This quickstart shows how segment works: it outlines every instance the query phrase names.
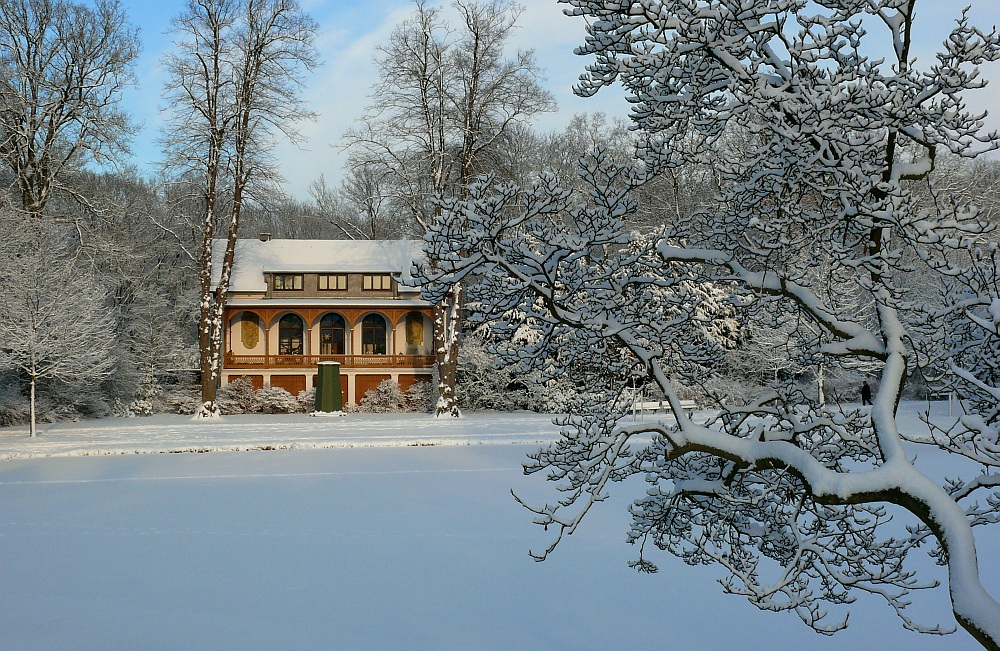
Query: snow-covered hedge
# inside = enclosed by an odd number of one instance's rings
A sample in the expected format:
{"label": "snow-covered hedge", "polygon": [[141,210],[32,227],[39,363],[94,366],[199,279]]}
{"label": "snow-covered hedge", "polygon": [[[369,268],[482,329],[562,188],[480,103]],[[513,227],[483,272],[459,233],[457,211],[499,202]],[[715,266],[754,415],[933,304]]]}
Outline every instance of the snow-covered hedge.
{"label": "snow-covered hedge", "polygon": [[20,425],[27,423],[29,418],[29,405],[27,400],[15,387],[12,382],[10,384],[3,382],[4,377],[0,377],[0,427],[7,427]]}
{"label": "snow-covered hedge", "polygon": [[201,404],[200,393],[200,389],[193,386],[177,386],[164,393],[163,400],[164,410],[169,413],[174,413],[184,415],[189,415],[194,414]]}

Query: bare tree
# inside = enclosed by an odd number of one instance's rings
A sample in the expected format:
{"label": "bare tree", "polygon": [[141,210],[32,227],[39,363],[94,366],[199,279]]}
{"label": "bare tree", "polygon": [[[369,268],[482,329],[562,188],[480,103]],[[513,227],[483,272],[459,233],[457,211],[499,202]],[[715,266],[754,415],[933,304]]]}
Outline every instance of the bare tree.
{"label": "bare tree", "polygon": [[[170,117],[164,140],[172,170],[180,177],[198,187],[201,230],[200,250],[193,254],[199,268],[200,302],[199,346],[201,359],[203,416],[218,416],[215,394],[219,384],[224,311],[243,203],[262,199],[264,190],[277,179],[270,156],[277,134],[297,141],[296,122],[310,116],[299,96],[304,74],[317,64],[313,43],[317,26],[295,0],[190,0],[185,12],[173,22],[177,51],[164,59],[169,76],[165,94],[169,102]],[[218,228],[225,239],[217,259],[213,262],[213,243]]]}
{"label": "bare tree", "polygon": [[[352,150],[351,166],[392,180],[393,194],[422,231],[426,231],[438,209],[432,200],[437,195],[462,195],[473,177],[495,168],[493,153],[510,130],[538,113],[555,109],[553,97],[538,84],[541,72],[531,51],[518,52],[509,58],[504,50],[523,9],[509,0],[457,0],[452,4],[461,21],[455,26],[444,20],[441,10],[418,0],[412,17],[398,26],[375,59],[383,80],[373,91],[368,116],[347,137]],[[455,392],[461,285],[434,307],[434,344],[440,378],[437,414],[459,415]]]}
{"label": "bare tree", "polygon": [[354,166],[350,169],[338,188],[331,188],[322,176],[310,185],[309,192],[317,208],[336,230],[338,238],[374,240],[385,239],[401,239],[412,232],[412,221],[407,218],[407,212],[393,195],[393,181],[391,172],[384,167],[365,163]]}
{"label": "bare tree", "polygon": [[[593,202],[575,206],[551,176],[524,190],[509,184],[476,184],[465,201],[449,199],[429,236],[425,294],[434,299],[474,272],[482,277],[470,302],[502,341],[524,331],[535,335],[505,349],[505,356],[548,377],[573,377],[579,390],[562,440],[532,456],[525,469],[559,481],[560,499],[531,508],[540,524],[556,531],[544,559],[616,482],[638,475],[649,484],[632,505],[628,539],[639,547],[636,569],[653,572],[656,547],[693,564],[715,564],[726,572],[722,587],[764,610],[792,612],[818,632],[831,635],[849,623],[843,608],[862,593],[882,599],[908,630],[945,634],[954,627],[917,621],[907,609],[914,591],[938,586],[910,564],[922,547],[944,568],[954,621],[987,649],[1000,649],[1000,605],[981,584],[973,527],[1000,521],[1000,392],[996,362],[1000,344],[1000,277],[993,228],[961,195],[935,191],[935,165],[941,151],[969,158],[1000,147],[998,133],[984,133],[982,116],[966,110],[963,97],[983,85],[977,65],[1000,59],[1000,35],[973,27],[962,12],[930,65],[920,67],[911,52],[915,15],[912,0],[830,0],[812,5],[784,0],[615,3],[567,0],[573,13],[590,19],[584,52],[596,56],[578,90],[587,95],[621,81],[633,106],[633,123],[643,136],[638,161],[622,169],[597,157],[582,168]],[[709,287],[729,287],[727,305],[742,315],[770,313],[817,363],[870,364],[877,369],[879,390],[872,407],[839,410],[776,383],[744,403],[722,402],[716,414],[695,418],[684,411],[671,379],[710,379],[727,349],[716,331]],[[731,123],[754,135],[753,151],[726,156],[719,168],[719,191],[711,203],[651,233],[632,233],[625,221],[638,209],[629,189],[665,171],[718,160],[717,140]],[[918,369],[937,369],[971,397],[971,413],[944,426],[924,426],[898,417],[906,380]],[[673,418],[642,424],[623,422],[619,396],[633,371],[655,381],[671,405]],[[906,280],[920,266],[940,296],[912,290]],[[934,478],[942,471],[921,450],[948,454],[948,481]],[[929,183],[933,200],[920,204],[917,189]],[[888,524],[893,517],[907,520],[906,529]]]}
{"label": "bare tree", "polygon": [[36,432],[36,392],[39,381],[50,380],[65,382],[96,382],[110,374],[115,363],[111,350],[114,339],[114,325],[106,294],[87,272],[74,266],[70,248],[59,245],[61,237],[53,228],[35,224],[28,228],[19,220],[7,218],[7,224],[0,228],[0,253],[4,260],[4,271],[0,277],[0,365],[13,368],[26,376],[29,384],[30,416],[29,436],[34,437]]}
{"label": "bare tree", "polygon": [[127,117],[117,106],[122,89],[135,81],[132,69],[139,50],[138,31],[129,24],[118,0],[97,0],[91,5],[58,0],[6,0],[0,4],[0,160],[13,171],[24,212],[40,217],[55,187],[70,190],[66,175],[89,162],[105,164],[118,162],[116,157],[127,152],[127,140],[133,130]]}

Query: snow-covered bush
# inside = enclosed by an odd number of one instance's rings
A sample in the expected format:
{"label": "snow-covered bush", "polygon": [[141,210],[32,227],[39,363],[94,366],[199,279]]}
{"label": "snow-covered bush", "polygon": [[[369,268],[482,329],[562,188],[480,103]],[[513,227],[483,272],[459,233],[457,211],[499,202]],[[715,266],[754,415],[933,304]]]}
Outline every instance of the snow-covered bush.
{"label": "snow-covered bush", "polygon": [[299,392],[296,397],[298,405],[297,411],[307,413],[311,412],[315,410],[316,388],[310,388]]}
{"label": "snow-covered bush", "polygon": [[407,411],[408,403],[407,394],[403,392],[398,383],[390,379],[381,381],[376,388],[365,393],[358,405],[359,411],[369,413],[391,413]]}
{"label": "snow-covered bush", "polygon": [[249,379],[240,377],[219,389],[217,393],[217,403],[224,414],[256,413],[258,409],[258,403],[253,384]]}
{"label": "snow-covered bush", "polygon": [[459,354],[459,363],[457,379],[459,404],[463,410],[494,410],[505,411],[525,409],[545,410],[538,407],[540,397],[538,389],[525,382],[515,367],[502,364],[500,358],[491,349],[486,339],[478,333],[469,333],[463,339]]}
{"label": "snow-covered bush", "polygon": [[265,384],[261,389],[257,390],[254,395],[256,411],[259,413],[271,414],[288,413],[294,413],[300,410],[300,404],[296,397],[283,388]]}
{"label": "snow-covered bush", "polygon": [[101,418],[109,416],[113,413],[113,402],[106,398],[99,385],[81,381],[72,382],[53,382],[40,384],[39,391],[44,393],[38,400],[36,407],[38,422],[75,422],[87,418]]}
{"label": "snow-covered bush", "polygon": [[141,379],[134,397],[128,408],[132,415],[139,416],[149,416],[162,410],[162,400],[163,390],[159,382],[152,372],[147,372]]}
{"label": "snow-covered bush", "polygon": [[194,414],[201,404],[200,395],[200,388],[193,386],[177,386],[165,392],[163,398],[164,410],[169,413],[184,415],[190,415]]}
{"label": "snow-covered bush", "polygon": [[21,425],[28,423],[29,417],[29,406],[25,398],[17,388],[12,374],[8,376],[0,375],[0,427],[7,427]]}
{"label": "snow-covered bush", "polygon": [[407,401],[408,411],[423,412],[429,412],[433,411],[437,398],[433,382],[416,382],[410,386],[406,393]]}
{"label": "snow-covered bush", "polygon": [[382,380],[375,389],[367,391],[356,406],[345,405],[344,410],[350,412],[375,413],[422,412],[429,412],[433,411],[437,398],[437,393],[432,382],[417,382],[411,385],[407,391],[403,391],[398,383],[392,380]]}
{"label": "snow-covered bush", "polygon": [[537,412],[555,414],[566,413],[573,397],[579,393],[577,389],[567,378],[559,378],[546,382],[539,387],[529,407]]}
{"label": "snow-covered bush", "polygon": [[132,405],[135,403],[123,403],[120,399],[115,399],[112,408],[112,415],[116,417],[125,418],[131,418],[137,415],[132,410]]}

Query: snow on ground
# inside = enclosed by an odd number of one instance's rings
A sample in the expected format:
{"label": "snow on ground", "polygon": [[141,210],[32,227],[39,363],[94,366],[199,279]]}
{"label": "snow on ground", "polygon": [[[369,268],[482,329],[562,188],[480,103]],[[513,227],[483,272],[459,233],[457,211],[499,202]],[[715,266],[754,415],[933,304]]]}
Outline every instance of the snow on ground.
{"label": "snow on ground", "polygon": [[46,456],[77,456],[164,452],[191,452],[396,446],[537,443],[555,440],[558,431],[551,416],[525,412],[521,413],[474,413],[459,419],[436,419],[420,414],[352,414],[316,417],[300,414],[227,416],[217,422],[198,421],[189,416],[161,415],[148,418],[116,418],[78,423],[39,424],[36,440],[27,438],[27,427],[0,429],[0,460]]}
{"label": "snow on ground", "polygon": [[[829,639],[810,632],[792,616],[761,613],[738,598],[721,595],[713,568],[691,568],[660,554],[660,574],[641,575],[626,567],[636,550],[624,543],[628,498],[637,495],[642,483],[611,487],[612,496],[544,564],[531,561],[526,551],[543,547],[550,539],[511,498],[511,488],[533,504],[556,498],[551,483],[521,474],[523,456],[556,434],[547,417],[528,414],[474,414],[458,421],[440,421],[420,416],[352,416],[336,419],[276,416],[228,417],[221,423],[197,423],[181,417],[44,426],[37,440],[29,441],[24,430],[0,430],[0,575],[0,648],[22,651],[57,649],[434,649],[539,650],[634,649],[882,649],[934,650],[979,648],[964,631],[943,639],[904,632],[880,602],[862,599],[853,609],[850,629]],[[945,593],[915,595],[916,608],[950,622]],[[995,536],[980,559],[997,594]],[[183,449],[255,451],[202,454],[123,454]]]}

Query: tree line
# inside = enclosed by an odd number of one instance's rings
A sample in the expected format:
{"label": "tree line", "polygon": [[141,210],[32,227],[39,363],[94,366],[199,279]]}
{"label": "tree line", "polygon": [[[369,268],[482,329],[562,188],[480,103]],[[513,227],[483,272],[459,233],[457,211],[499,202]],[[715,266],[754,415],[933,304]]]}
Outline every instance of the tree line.
{"label": "tree line", "polygon": [[[0,6],[4,82],[0,99],[0,178],[7,190],[2,218],[6,258],[4,322],[9,341],[23,343],[4,348],[4,423],[23,421],[20,394],[40,392],[47,419],[57,414],[126,412],[138,395],[181,375],[169,371],[198,368],[202,381],[201,397],[210,412],[218,376],[225,281],[212,288],[211,240],[224,237],[230,257],[234,240],[266,231],[278,237],[370,239],[422,237],[441,212],[437,197],[464,198],[470,185],[484,174],[525,185],[543,171],[583,198],[589,190],[579,177],[581,154],[594,150],[624,166],[645,146],[625,122],[598,114],[574,116],[564,130],[544,134],[532,128],[531,118],[556,108],[531,52],[512,52],[508,44],[522,9],[512,2],[455,2],[449,19],[443,9],[420,1],[373,56],[381,76],[364,118],[344,130],[349,159],[341,180],[333,186],[320,174],[304,200],[285,195],[271,155],[277,137],[298,140],[297,125],[312,116],[299,95],[317,61],[313,43],[318,27],[297,3],[284,0],[196,0],[171,23],[176,47],[164,57],[167,125],[160,134],[164,161],[156,174],[143,177],[129,167],[128,140],[136,119],[118,106],[122,89],[133,81],[140,41],[118,1],[85,4],[56,0],[21,0]],[[650,233],[680,224],[711,203],[720,191],[725,168],[718,160],[665,168],[633,189],[637,209],[627,217],[629,229]],[[821,392],[823,366],[794,366],[783,352],[793,345],[785,322],[773,319],[766,323],[729,324],[741,344],[728,363],[735,378],[728,392],[772,379],[813,375]],[[993,220],[997,163],[943,155],[935,171],[936,186],[918,190],[928,202],[943,187],[967,200],[975,199]],[[438,398],[437,413],[457,414],[459,398],[454,389],[459,361],[458,334],[473,331],[461,322],[462,285],[457,285],[435,311],[439,371],[446,391]],[[752,128],[730,126],[715,136],[714,147],[733,156],[753,157],[756,136]],[[74,282],[44,281],[30,298],[25,278],[39,278],[58,268]],[[54,316],[44,320],[25,305],[47,294]],[[470,361],[466,375],[471,386],[478,382]],[[826,369],[833,381],[842,369]]]}

